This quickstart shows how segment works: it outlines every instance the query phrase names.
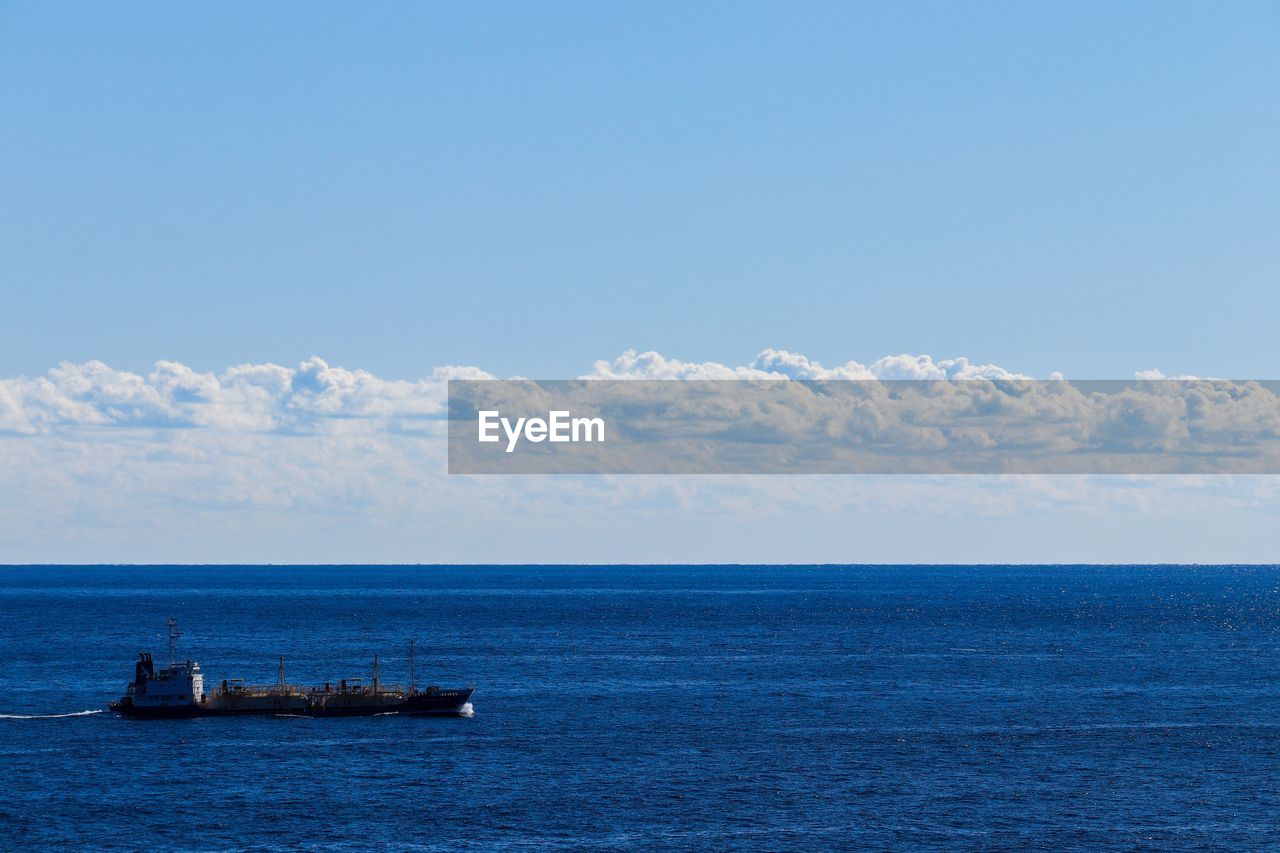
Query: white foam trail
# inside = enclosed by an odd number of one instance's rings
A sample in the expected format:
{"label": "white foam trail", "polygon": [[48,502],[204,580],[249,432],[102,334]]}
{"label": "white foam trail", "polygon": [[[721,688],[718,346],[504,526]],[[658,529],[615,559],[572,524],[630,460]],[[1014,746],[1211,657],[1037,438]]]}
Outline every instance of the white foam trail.
{"label": "white foam trail", "polygon": [[27,715],[15,714],[0,714],[0,719],[18,719],[22,720],[45,719],[56,719],[78,717],[96,715],[104,713],[103,709],[93,709],[84,711],[60,714]]}
{"label": "white foam trail", "polygon": [[466,702],[460,710],[460,716],[471,717],[474,715],[474,711],[472,703]]}

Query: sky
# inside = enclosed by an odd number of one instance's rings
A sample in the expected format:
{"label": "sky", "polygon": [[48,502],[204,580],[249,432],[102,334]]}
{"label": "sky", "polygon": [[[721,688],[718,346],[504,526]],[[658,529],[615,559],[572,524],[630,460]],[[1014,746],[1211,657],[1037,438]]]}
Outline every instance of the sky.
{"label": "sky", "polygon": [[816,3],[480,4],[0,4],[0,289],[0,376],[36,376],[65,360],[143,371],[165,358],[207,371],[241,363],[295,364],[313,355],[392,378],[416,378],[443,364],[479,365],[503,375],[570,376],[629,349],[736,364],[771,346],[836,364],[905,352],[997,362],[1037,376],[1127,377],[1139,369],[1239,377],[1280,377],[1272,323],[1280,307],[1280,99],[1280,8],[1271,3],[874,4]]}
{"label": "sky", "polygon": [[675,365],[737,370],[775,351],[834,367],[898,357],[924,371],[961,359],[1037,377],[1128,378],[1141,371],[1247,378],[1280,378],[1274,319],[1280,312],[1280,60],[1280,7],[1269,3],[979,3],[311,4],[0,3],[0,562],[669,561],[1274,560],[1272,478],[449,478],[435,410],[447,376],[648,375]]}

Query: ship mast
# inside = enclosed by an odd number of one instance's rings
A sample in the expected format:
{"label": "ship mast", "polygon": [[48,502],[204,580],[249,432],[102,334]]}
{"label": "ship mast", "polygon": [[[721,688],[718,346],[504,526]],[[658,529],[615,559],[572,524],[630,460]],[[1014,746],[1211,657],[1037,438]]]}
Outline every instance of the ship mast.
{"label": "ship mast", "polygon": [[376,693],[380,692],[380,676],[378,656],[375,653],[373,664],[373,692]]}
{"label": "ship mast", "polygon": [[174,652],[176,639],[177,640],[181,633],[177,631],[177,620],[171,617],[166,620],[166,624],[168,629],[168,663],[171,668],[175,663],[175,657]]}
{"label": "ship mast", "polygon": [[278,687],[281,693],[285,691],[285,676],[284,659],[282,655],[279,658],[278,681]]}
{"label": "ship mast", "polygon": [[414,639],[408,639],[408,658],[409,680],[409,690],[410,694],[415,693],[414,670]]}

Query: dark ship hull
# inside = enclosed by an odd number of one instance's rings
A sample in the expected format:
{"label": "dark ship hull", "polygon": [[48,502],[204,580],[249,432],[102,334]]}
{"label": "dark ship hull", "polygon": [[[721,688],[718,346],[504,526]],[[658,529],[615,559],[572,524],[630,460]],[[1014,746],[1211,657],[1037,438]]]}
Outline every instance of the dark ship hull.
{"label": "dark ship hull", "polygon": [[323,717],[345,717],[391,715],[428,716],[469,716],[472,688],[444,689],[434,686],[421,690],[415,689],[413,675],[413,640],[409,641],[409,686],[388,685],[381,679],[378,657],[374,655],[372,683],[368,686],[360,685],[360,679],[342,679],[319,686],[291,685],[285,680],[284,657],[280,658],[277,684],[270,686],[247,686],[237,679],[223,680],[218,688],[206,693],[204,675],[197,661],[174,659],[177,620],[171,618],[165,623],[169,629],[169,665],[158,668],[150,652],[140,652],[134,664],[134,676],[120,700],[109,704],[109,709],[124,716],[142,719],[170,719],[249,715]]}
{"label": "dark ship hull", "polygon": [[385,715],[466,717],[470,712],[469,701],[474,688],[452,689],[431,689],[402,696],[373,693],[343,693],[317,692],[313,694],[294,694],[275,697],[257,697],[260,701],[242,703],[205,701],[200,703],[142,706],[134,703],[129,695],[109,704],[110,709],[123,716],[139,719],[179,719],[205,717],[264,715],[272,716],[351,717]]}

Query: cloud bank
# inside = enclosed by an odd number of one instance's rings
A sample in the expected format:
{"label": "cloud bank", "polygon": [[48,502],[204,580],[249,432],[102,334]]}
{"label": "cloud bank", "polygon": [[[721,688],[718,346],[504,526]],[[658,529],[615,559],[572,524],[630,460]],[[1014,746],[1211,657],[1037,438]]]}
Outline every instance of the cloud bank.
{"label": "cloud bank", "polygon": [[[392,380],[311,358],[295,366],[241,365],[210,374],[162,361],[146,374],[118,370],[100,362],[61,365],[41,377],[0,379],[0,562],[91,561],[571,561],[722,560],[827,561],[1099,558],[1146,541],[1163,543],[1183,558],[1247,558],[1256,551],[1208,551],[1212,541],[1188,536],[1216,513],[1230,513],[1237,542],[1271,542],[1239,532],[1255,516],[1269,527],[1277,491],[1273,478],[923,477],[906,478],[456,477],[446,475],[446,378],[492,378],[481,367],[440,367],[418,380]],[[906,355],[826,367],[800,354],[768,349],[744,365],[692,362],[632,350],[592,366],[582,378],[674,379],[683,378],[862,379],[1016,378],[1022,375],[998,366]],[[1166,526],[1144,538],[1129,531],[1107,534],[1120,519]],[[1080,542],[1113,550],[1081,553]]]}
{"label": "cloud bank", "polygon": [[[385,380],[367,371],[332,366],[315,356],[293,368],[272,364],[238,365],[217,374],[197,372],[179,362],[161,361],[146,375],[117,370],[99,361],[60,364],[43,377],[0,379],[0,432],[31,435],[66,427],[201,428],[248,431],[309,431],[336,420],[361,420],[394,430],[415,429],[415,423],[444,416],[445,380],[495,378],[479,367],[436,367],[429,377],[413,381]],[[580,378],[603,379],[980,379],[1029,378],[992,364],[972,365],[965,357],[936,361],[927,355],[886,356],[867,366],[854,361],[830,369],[797,353],[767,348],[747,365],[731,366],[713,362],[688,362],[651,352],[627,351],[611,361],[599,361]]]}
{"label": "cloud bank", "polygon": [[391,426],[441,416],[445,380],[452,378],[485,379],[491,376],[477,368],[449,367],[436,368],[429,378],[415,381],[384,380],[366,371],[333,367],[316,356],[291,369],[273,364],[233,366],[220,374],[197,372],[177,362],[162,361],[146,376],[111,368],[98,360],[80,364],[64,363],[38,379],[0,379],[0,431],[18,434],[35,434],[66,426],[157,428],[200,428],[247,431],[287,431],[314,428],[328,420],[353,419],[375,421]]}
{"label": "cloud bank", "polygon": [[630,349],[612,361],[596,361],[592,372],[581,378],[600,379],[790,379],[814,380],[925,379],[994,379],[1031,378],[994,365],[973,365],[964,357],[935,361],[928,355],[906,355],[886,356],[867,366],[853,360],[831,369],[800,354],[774,349],[765,349],[748,365],[733,367],[713,362],[688,362],[666,357],[656,352],[639,353]]}
{"label": "cloud bank", "polygon": [[[1011,378],[950,380],[889,379],[780,381],[687,379],[677,382],[635,380],[451,382],[450,470],[455,473],[850,474],[956,474],[960,473],[1085,474],[1280,474],[1280,383],[1223,380],[1115,381],[1070,382]],[[513,418],[543,416],[552,411],[592,416],[609,425],[608,442],[525,444],[517,454],[512,444],[475,442],[479,411],[495,411]]]}

